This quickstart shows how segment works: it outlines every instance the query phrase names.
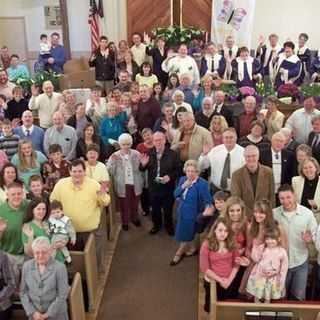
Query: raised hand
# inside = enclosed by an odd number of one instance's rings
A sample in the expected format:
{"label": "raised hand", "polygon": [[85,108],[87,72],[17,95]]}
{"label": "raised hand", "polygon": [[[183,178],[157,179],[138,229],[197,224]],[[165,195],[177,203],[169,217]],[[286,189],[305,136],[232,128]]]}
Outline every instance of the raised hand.
{"label": "raised hand", "polygon": [[148,35],[145,31],[143,35],[144,39],[144,42],[148,45],[151,43],[151,39],[149,35]]}
{"label": "raised hand", "polygon": [[263,45],[265,42],[265,37],[262,35],[261,34],[258,38],[258,41],[259,45]]}
{"label": "raised hand", "polygon": [[140,162],[143,167],[145,167],[148,163],[150,159],[149,155],[145,154],[143,154],[140,159]]}
{"label": "raised hand", "polygon": [[31,90],[32,96],[38,96],[39,94],[39,88],[34,84],[31,85]]}
{"label": "raised hand", "polygon": [[33,239],[34,235],[33,229],[29,226],[31,225],[25,224],[24,224],[22,229],[24,234],[30,239]]}

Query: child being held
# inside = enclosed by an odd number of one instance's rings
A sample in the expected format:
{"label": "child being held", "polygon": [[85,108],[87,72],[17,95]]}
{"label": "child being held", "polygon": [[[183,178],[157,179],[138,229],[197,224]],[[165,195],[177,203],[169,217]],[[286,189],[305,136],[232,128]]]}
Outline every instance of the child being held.
{"label": "child being held", "polygon": [[76,241],[76,233],[71,221],[69,217],[65,216],[63,212],[63,207],[60,201],[55,200],[51,202],[50,209],[50,215],[48,221],[49,230],[51,237],[52,243],[59,241],[66,241],[65,246],[59,249],[64,256],[67,263],[71,263],[72,260],[69,252],[67,248],[67,244],[70,240],[71,245],[75,245]]}
{"label": "child being held", "polygon": [[[224,207],[226,201],[229,197],[229,192],[219,191],[213,195],[214,203],[213,210],[208,212],[211,215],[204,215],[203,213],[199,215],[197,218],[197,232],[199,233],[203,233],[206,229],[209,230],[220,215]],[[203,212],[206,214],[207,214],[207,212]]]}
{"label": "child being held", "polygon": [[280,231],[278,227],[265,230],[264,244],[258,245],[253,244],[251,255],[252,260],[256,263],[251,272],[248,281],[246,291],[255,297],[255,302],[260,302],[263,298],[265,303],[270,303],[271,298],[274,300],[279,299],[285,295],[285,282],[288,269],[288,256],[286,250],[281,246],[280,239]]}
{"label": "child being held", "polygon": [[41,58],[46,59],[52,57],[51,54],[51,43],[50,43],[46,34],[41,34],[40,37],[40,52]]}

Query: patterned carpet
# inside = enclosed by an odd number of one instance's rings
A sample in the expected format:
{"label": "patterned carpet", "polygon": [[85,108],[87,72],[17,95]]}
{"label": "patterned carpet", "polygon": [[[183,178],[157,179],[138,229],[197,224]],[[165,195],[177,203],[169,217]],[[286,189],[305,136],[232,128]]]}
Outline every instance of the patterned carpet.
{"label": "patterned carpet", "polygon": [[129,232],[121,232],[114,257],[112,263],[99,314],[97,319],[112,320],[191,320],[197,319],[198,297],[198,257],[185,258],[180,264],[171,268],[169,264],[177,246],[176,242],[163,231],[154,236],[148,234],[151,224],[149,218],[143,218],[143,227],[137,228],[131,225]]}

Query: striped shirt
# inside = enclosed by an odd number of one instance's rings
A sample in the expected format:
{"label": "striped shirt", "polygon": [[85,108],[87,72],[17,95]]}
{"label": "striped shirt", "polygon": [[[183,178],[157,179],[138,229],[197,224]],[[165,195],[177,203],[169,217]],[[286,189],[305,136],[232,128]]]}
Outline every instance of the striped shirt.
{"label": "striped shirt", "polygon": [[12,156],[17,153],[18,149],[18,145],[20,137],[18,135],[14,134],[10,135],[12,136],[1,136],[0,139],[0,150],[3,150],[6,154],[9,159],[10,161],[12,157]]}

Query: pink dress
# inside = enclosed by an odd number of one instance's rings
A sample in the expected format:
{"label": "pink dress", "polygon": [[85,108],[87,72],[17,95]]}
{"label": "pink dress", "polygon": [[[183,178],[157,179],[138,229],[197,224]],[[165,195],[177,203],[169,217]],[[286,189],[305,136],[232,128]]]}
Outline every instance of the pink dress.
{"label": "pink dress", "polygon": [[[250,274],[246,288],[247,292],[259,299],[265,298],[266,299],[279,299],[285,295],[285,281],[288,269],[288,256],[286,250],[279,246],[272,248],[265,247],[265,244],[257,245],[254,244],[252,250],[251,257],[254,262],[256,262]],[[265,273],[270,271],[274,274],[269,277]]]}

